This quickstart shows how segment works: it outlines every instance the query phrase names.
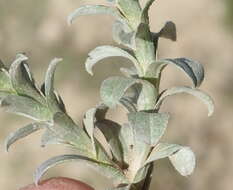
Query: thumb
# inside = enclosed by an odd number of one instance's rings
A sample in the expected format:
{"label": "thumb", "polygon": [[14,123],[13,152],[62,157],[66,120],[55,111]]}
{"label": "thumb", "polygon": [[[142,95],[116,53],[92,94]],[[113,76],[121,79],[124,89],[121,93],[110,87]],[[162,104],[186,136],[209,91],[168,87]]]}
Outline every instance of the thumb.
{"label": "thumb", "polygon": [[21,190],[94,190],[94,189],[84,183],[73,179],[61,177],[58,177],[49,179],[43,181],[37,186],[34,184],[29,185],[25,187],[18,189]]}

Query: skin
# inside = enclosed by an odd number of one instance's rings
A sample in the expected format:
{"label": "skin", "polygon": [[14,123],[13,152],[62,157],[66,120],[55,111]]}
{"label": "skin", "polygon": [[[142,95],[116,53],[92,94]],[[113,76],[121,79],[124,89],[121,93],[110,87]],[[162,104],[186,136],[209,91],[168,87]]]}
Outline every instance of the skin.
{"label": "skin", "polygon": [[18,189],[21,190],[94,190],[94,189],[87,185],[82,182],[73,179],[61,177],[55,177],[57,178],[53,178],[42,181],[38,186],[35,186],[35,184],[32,184],[25,187]]}

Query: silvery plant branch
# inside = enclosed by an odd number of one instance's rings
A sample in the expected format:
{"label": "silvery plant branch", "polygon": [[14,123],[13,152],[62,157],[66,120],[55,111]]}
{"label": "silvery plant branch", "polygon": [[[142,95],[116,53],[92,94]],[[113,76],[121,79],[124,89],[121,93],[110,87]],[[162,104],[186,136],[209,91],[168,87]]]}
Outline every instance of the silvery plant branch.
{"label": "silvery plant branch", "polygon": [[[52,144],[66,145],[76,150],[75,154],[60,155],[49,159],[40,165],[34,174],[34,180],[37,185],[41,177],[49,168],[65,162],[74,161],[82,162],[96,170],[113,181],[113,186],[110,190],[149,190],[154,164],[159,159],[168,158],[173,166],[182,176],[189,176],[195,168],[195,156],[192,150],[187,146],[159,141],[167,129],[170,115],[159,111],[162,104],[168,97],[182,93],[190,94],[201,100],[207,106],[209,117],[213,113],[214,105],[210,96],[198,89],[204,78],[204,70],[201,64],[189,58],[171,58],[157,59],[157,50],[159,39],[164,38],[176,41],[176,25],[170,21],[165,23],[164,27],[157,32],[150,31],[148,11],[155,0],[148,0],[143,3],[138,0],[108,0],[107,5],[85,5],[78,8],[68,16],[68,23],[70,24],[86,15],[107,14],[113,17],[112,35],[114,40],[121,47],[106,45],[97,47],[89,53],[85,63],[86,69],[89,74],[93,75],[93,68],[99,61],[111,57],[123,57],[130,60],[132,64],[126,68],[120,68],[124,76],[112,76],[103,81],[100,90],[101,101],[95,106],[86,111],[82,122],[78,124],[69,116],[61,97],[54,88],[54,80],[55,70],[58,64],[62,59],[56,58],[51,61],[45,75],[45,79],[43,85],[38,85],[35,81],[28,65],[28,56],[19,53],[9,68],[0,62],[0,94],[1,106],[5,111],[30,118],[33,122],[12,133],[6,138],[5,145],[7,152],[11,145],[23,138],[39,130],[44,130],[41,140],[42,147]],[[186,74],[192,81],[193,86],[176,86],[169,89],[160,89],[160,79],[164,69],[170,65],[175,66]],[[120,124],[106,118],[106,114],[109,109],[113,109],[117,106],[123,106],[127,111],[128,123]]]}

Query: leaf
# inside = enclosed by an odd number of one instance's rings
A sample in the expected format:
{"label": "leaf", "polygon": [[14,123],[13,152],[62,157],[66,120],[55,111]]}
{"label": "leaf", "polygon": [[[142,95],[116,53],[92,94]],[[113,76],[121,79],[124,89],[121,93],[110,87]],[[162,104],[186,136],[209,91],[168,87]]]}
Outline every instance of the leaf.
{"label": "leaf", "polygon": [[184,147],[181,146],[176,144],[162,143],[160,143],[156,145],[153,149],[149,156],[144,165],[146,165],[151,162],[153,162],[160,159],[168,157],[172,155],[176,152],[180,150],[180,149]]}
{"label": "leaf", "polygon": [[127,68],[123,67],[119,69],[121,70],[120,71],[126,76],[130,78],[130,77],[133,78],[137,78],[138,76],[138,75],[137,71],[135,67]]}
{"label": "leaf", "polygon": [[141,15],[141,20],[143,23],[144,19],[146,22],[149,22],[149,16],[148,15],[149,9],[154,2],[156,0],[147,0],[144,7],[143,8]]}
{"label": "leaf", "polygon": [[96,150],[94,136],[94,131],[96,119],[95,116],[96,112],[96,108],[92,108],[87,111],[83,120],[85,128],[90,138],[91,138],[93,149],[94,154],[96,154]]}
{"label": "leaf", "polygon": [[103,82],[100,89],[100,94],[101,98],[104,103],[105,104],[111,108],[112,107],[116,106],[124,95],[127,89],[131,87],[132,85],[136,83],[136,80],[131,78],[119,77],[111,77],[107,79],[103,81]]}
{"label": "leaf", "polygon": [[45,127],[45,123],[33,123],[31,124],[30,124],[24,127],[19,129],[12,133],[10,133],[10,135],[6,138],[5,143],[5,148],[8,153],[8,151],[11,145],[15,143],[17,141],[37,131]]}
{"label": "leaf", "polygon": [[117,0],[117,7],[124,16],[125,17],[126,17],[132,28],[136,28],[137,27],[139,23],[137,22],[140,22],[140,18],[141,8],[139,4],[138,0]]}
{"label": "leaf", "polygon": [[33,99],[29,97],[20,96],[14,95],[9,95],[3,99],[1,103],[1,107],[3,107],[6,112],[14,113],[15,114],[24,116],[32,119],[38,121],[46,121],[50,119],[51,119],[51,114],[47,107],[38,102]]}
{"label": "leaf", "polygon": [[211,116],[213,114],[214,110],[214,103],[210,96],[203,92],[197,89],[184,86],[180,87],[174,87],[166,90],[161,93],[159,98],[156,104],[156,109],[160,109],[159,108],[163,102],[165,98],[169,96],[174,95],[181,93],[185,93],[190,94],[198,98],[207,106],[208,110],[208,116]]}
{"label": "leaf", "polygon": [[50,127],[50,130],[60,139],[67,144],[73,146],[86,155],[93,156],[92,148],[92,144],[90,140],[86,134],[83,130],[83,129],[76,125],[72,119],[67,115],[66,114],[61,112],[57,112],[54,116],[53,119],[54,123],[52,127]]}
{"label": "leaf", "polygon": [[64,110],[64,105],[59,95],[55,92],[54,87],[54,79],[55,71],[57,64],[63,59],[59,58],[54,58],[50,63],[48,69],[46,73],[44,86],[45,94],[47,102],[48,105],[51,110],[55,113],[61,111],[63,112]]}
{"label": "leaf", "polygon": [[159,75],[164,67],[169,64],[172,64],[176,66],[183,71],[191,78],[193,83],[195,87],[199,87],[203,81],[204,79],[204,70],[203,66],[199,63],[190,59],[184,58],[178,58],[174,59],[169,59],[159,60],[159,61],[152,64],[147,68],[147,72],[146,76],[148,77],[151,76],[158,78]]}
{"label": "leaf", "polygon": [[39,166],[35,172],[34,177],[34,181],[37,185],[40,179],[48,169],[62,163],[70,161],[81,161],[92,167],[102,174],[110,178],[112,178],[114,179],[116,183],[120,184],[121,183],[126,183],[128,182],[123,173],[110,165],[100,163],[94,160],[87,157],[82,156],[78,155],[61,155],[52,158],[46,161]]}
{"label": "leaf", "polygon": [[137,110],[136,106],[133,104],[133,101],[131,97],[122,97],[119,102],[126,108],[128,112],[136,112]]}
{"label": "leaf", "polygon": [[92,75],[93,75],[92,67],[98,62],[103,59],[111,57],[124,57],[132,61],[133,62],[135,67],[136,67],[138,72],[141,72],[141,68],[139,66],[137,61],[135,57],[128,52],[120,48],[112,46],[100,46],[92,50],[88,55],[88,57],[85,64],[87,72]]}
{"label": "leaf", "polygon": [[169,116],[167,113],[155,113],[137,112],[133,112],[128,114],[128,119],[133,128],[135,137],[135,140],[144,142],[151,146],[155,146],[158,142],[164,133],[167,127]]}
{"label": "leaf", "polygon": [[188,147],[184,147],[177,152],[169,157],[169,158],[171,162],[175,168],[182,176],[186,176],[191,175],[195,167],[196,162],[195,160],[195,156],[192,150]]}
{"label": "leaf", "polygon": [[36,86],[34,80],[27,64],[25,61],[29,59],[24,55],[22,54],[18,54],[14,62],[11,64],[9,72],[11,80],[13,87],[18,94],[23,95],[29,96],[43,104],[45,104],[45,100],[38,88]]}
{"label": "leaf", "polygon": [[135,39],[136,50],[135,51],[135,56],[136,56],[138,61],[144,68],[144,73],[147,66],[151,64],[156,60],[155,49],[154,43],[152,37],[149,27],[149,25],[141,22],[137,28]]}
{"label": "leaf", "polygon": [[137,107],[138,111],[147,110],[153,110],[156,104],[156,100],[158,95],[157,89],[155,88],[153,84],[145,80],[137,80],[142,84],[142,88],[139,95],[137,102]]}
{"label": "leaf", "polygon": [[3,67],[1,67],[0,70],[0,90],[1,92],[5,92],[14,93],[14,91],[11,81],[10,76],[6,69]]}
{"label": "leaf", "polygon": [[128,163],[130,162],[132,156],[132,152],[134,144],[134,138],[133,129],[131,125],[127,124],[123,124],[121,128],[120,129],[119,135],[119,139],[121,143],[123,151],[123,154],[124,160],[127,164]]}
{"label": "leaf", "polygon": [[156,36],[159,37],[161,37],[172,40],[172,41],[176,41],[177,39],[176,24],[171,21],[167,21],[169,22],[166,22],[164,26]]}
{"label": "leaf", "polygon": [[66,142],[58,137],[56,135],[52,130],[48,128],[44,133],[41,138],[41,147],[44,147],[48,145],[55,144],[66,144]]}
{"label": "leaf", "polygon": [[121,20],[121,16],[117,10],[117,9],[110,7],[102,5],[85,5],[80,7],[71,13],[68,17],[68,23],[71,24],[77,17],[82,16],[88,15],[101,14],[106,14],[114,16],[116,18],[120,18]]}
{"label": "leaf", "polygon": [[128,25],[124,23],[120,20],[116,20],[113,25],[112,31],[112,35],[114,40],[115,41],[119,44],[121,44],[132,49],[135,49],[135,43],[134,39],[135,33]]}
{"label": "leaf", "polygon": [[120,140],[119,139],[119,135],[121,126],[118,124],[112,121],[108,120],[102,120],[104,121],[97,122],[96,125],[104,135],[106,139],[109,144],[114,157],[121,163],[122,163],[123,159],[123,154]]}

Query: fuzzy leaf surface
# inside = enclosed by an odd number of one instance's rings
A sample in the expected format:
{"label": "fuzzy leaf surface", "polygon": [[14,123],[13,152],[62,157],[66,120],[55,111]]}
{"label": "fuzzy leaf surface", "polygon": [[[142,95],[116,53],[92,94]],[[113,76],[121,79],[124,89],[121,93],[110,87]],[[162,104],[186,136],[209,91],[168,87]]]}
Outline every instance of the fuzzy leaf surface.
{"label": "fuzzy leaf surface", "polygon": [[24,116],[30,118],[34,120],[41,121],[45,121],[51,119],[51,114],[47,107],[38,102],[31,98],[22,96],[13,95],[9,95],[3,99],[1,103],[1,107],[3,107],[6,112],[14,113],[15,114]]}
{"label": "fuzzy leaf surface", "polygon": [[146,110],[153,110],[155,106],[157,97],[158,95],[157,89],[149,82],[145,80],[138,80],[142,86],[142,88],[137,101],[138,109],[139,111]]}
{"label": "fuzzy leaf surface", "polygon": [[113,37],[114,41],[115,41],[119,44],[121,44],[132,49],[135,49],[135,45],[134,38],[135,32],[132,31],[126,24],[119,20],[116,20],[113,25],[112,32]]}
{"label": "fuzzy leaf surface", "polygon": [[37,131],[45,127],[45,123],[33,123],[31,124],[30,124],[15,131],[16,132],[10,133],[10,135],[6,138],[5,143],[5,148],[8,153],[8,151],[11,145],[15,143],[17,141]]}
{"label": "fuzzy leaf surface", "polygon": [[149,25],[144,23],[141,23],[137,28],[135,39],[135,43],[136,47],[135,54],[140,64],[141,65],[143,66],[145,71],[146,67],[151,64],[156,60],[155,49],[154,43],[152,37],[149,27]]}
{"label": "fuzzy leaf surface", "polygon": [[140,73],[140,68],[136,59],[132,54],[120,48],[112,46],[100,46],[92,50],[88,55],[88,57],[85,64],[87,72],[92,75],[93,75],[93,71],[92,70],[93,66],[101,60],[106,59],[104,58],[115,57],[124,57],[132,61],[134,65]]}
{"label": "fuzzy leaf surface", "polygon": [[85,153],[90,156],[92,155],[93,157],[92,149],[92,145],[91,141],[83,130],[83,129],[76,125],[72,119],[64,113],[60,112],[58,112],[54,115],[53,119],[54,123],[53,124],[50,128],[56,135],[59,139],[61,139],[68,144],[73,146],[79,150],[80,151]]}
{"label": "fuzzy leaf surface", "polygon": [[52,158],[46,161],[39,166],[35,172],[34,177],[34,181],[37,185],[40,179],[48,169],[62,163],[72,161],[79,161],[83,162],[89,166],[96,170],[107,177],[111,178],[118,184],[122,183],[126,183],[128,182],[123,173],[119,170],[115,168],[110,165],[105,164],[97,162],[94,160],[87,157],[82,156],[78,155],[61,155]]}
{"label": "fuzzy leaf surface", "polygon": [[33,98],[43,104],[45,104],[45,100],[41,93],[35,85],[35,83],[31,73],[27,64],[25,61],[29,59],[24,55],[23,54],[19,54],[11,65],[9,71],[10,76],[13,87],[16,91],[19,94],[29,96]]}
{"label": "fuzzy leaf surface", "polygon": [[68,23],[71,24],[77,18],[81,16],[91,15],[100,14],[106,14],[114,16],[116,18],[121,18],[121,16],[118,11],[118,10],[112,7],[110,7],[102,5],[85,5],[80,7],[71,13],[68,17]]}
{"label": "fuzzy leaf surface", "polygon": [[129,163],[131,159],[133,146],[134,146],[134,135],[132,126],[128,124],[123,124],[121,128],[120,127],[119,139],[121,143],[123,151],[124,162]]}
{"label": "fuzzy leaf surface", "polygon": [[91,138],[93,149],[94,154],[96,154],[95,142],[94,137],[94,131],[96,119],[95,116],[96,112],[96,108],[92,108],[87,111],[83,120],[85,128],[90,138]]}
{"label": "fuzzy leaf surface", "polygon": [[204,79],[204,70],[203,66],[199,63],[190,59],[186,58],[177,58],[175,59],[168,59],[160,60],[150,65],[147,69],[147,74],[146,72],[147,77],[153,77],[158,78],[162,70],[165,66],[170,64],[174,65],[178,68],[185,72],[192,80],[193,83],[195,87],[199,87],[203,81]]}
{"label": "fuzzy leaf surface", "polygon": [[100,93],[101,98],[104,103],[105,104],[110,107],[113,107],[117,105],[122,97],[123,97],[128,88],[130,88],[134,83],[135,85],[136,80],[131,78],[119,77],[111,77],[105,80],[104,80],[101,86]]}
{"label": "fuzzy leaf surface", "polygon": [[189,147],[183,147],[183,148],[174,154],[169,157],[169,158],[171,162],[175,168],[182,176],[186,176],[191,175],[195,167],[196,162],[194,153],[193,152]]}
{"label": "fuzzy leaf surface", "polygon": [[4,67],[0,67],[0,92],[14,92],[14,91],[11,81],[10,76],[6,69]]}
{"label": "fuzzy leaf surface", "polygon": [[175,144],[164,143],[160,143],[156,145],[153,149],[145,163],[145,165],[151,162],[164,158],[168,157],[172,155],[176,152],[182,148],[183,148],[182,146]]}
{"label": "fuzzy leaf surface", "polygon": [[63,60],[59,58],[54,58],[50,63],[48,69],[46,73],[45,80],[44,89],[45,87],[45,94],[47,102],[48,105],[51,110],[55,113],[60,111],[64,111],[64,105],[63,103],[59,103],[59,99],[61,99],[58,94],[57,95],[54,89],[54,77],[57,64]]}
{"label": "fuzzy leaf surface", "polygon": [[168,89],[161,93],[161,94],[156,104],[156,109],[158,109],[161,105],[165,98],[169,96],[174,95],[181,93],[185,93],[190,94],[198,98],[199,99],[207,106],[208,110],[208,116],[211,116],[213,114],[214,110],[214,103],[210,96],[203,92],[197,89],[189,87],[183,86],[181,87],[175,87]]}
{"label": "fuzzy leaf surface", "polygon": [[169,116],[167,113],[152,113],[140,112],[136,112],[134,113],[129,113],[128,116],[129,121],[133,128],[135,136],[135,140],[144,142],[151,146],[155,146],[158,142],[164,133],[167,127]]}

